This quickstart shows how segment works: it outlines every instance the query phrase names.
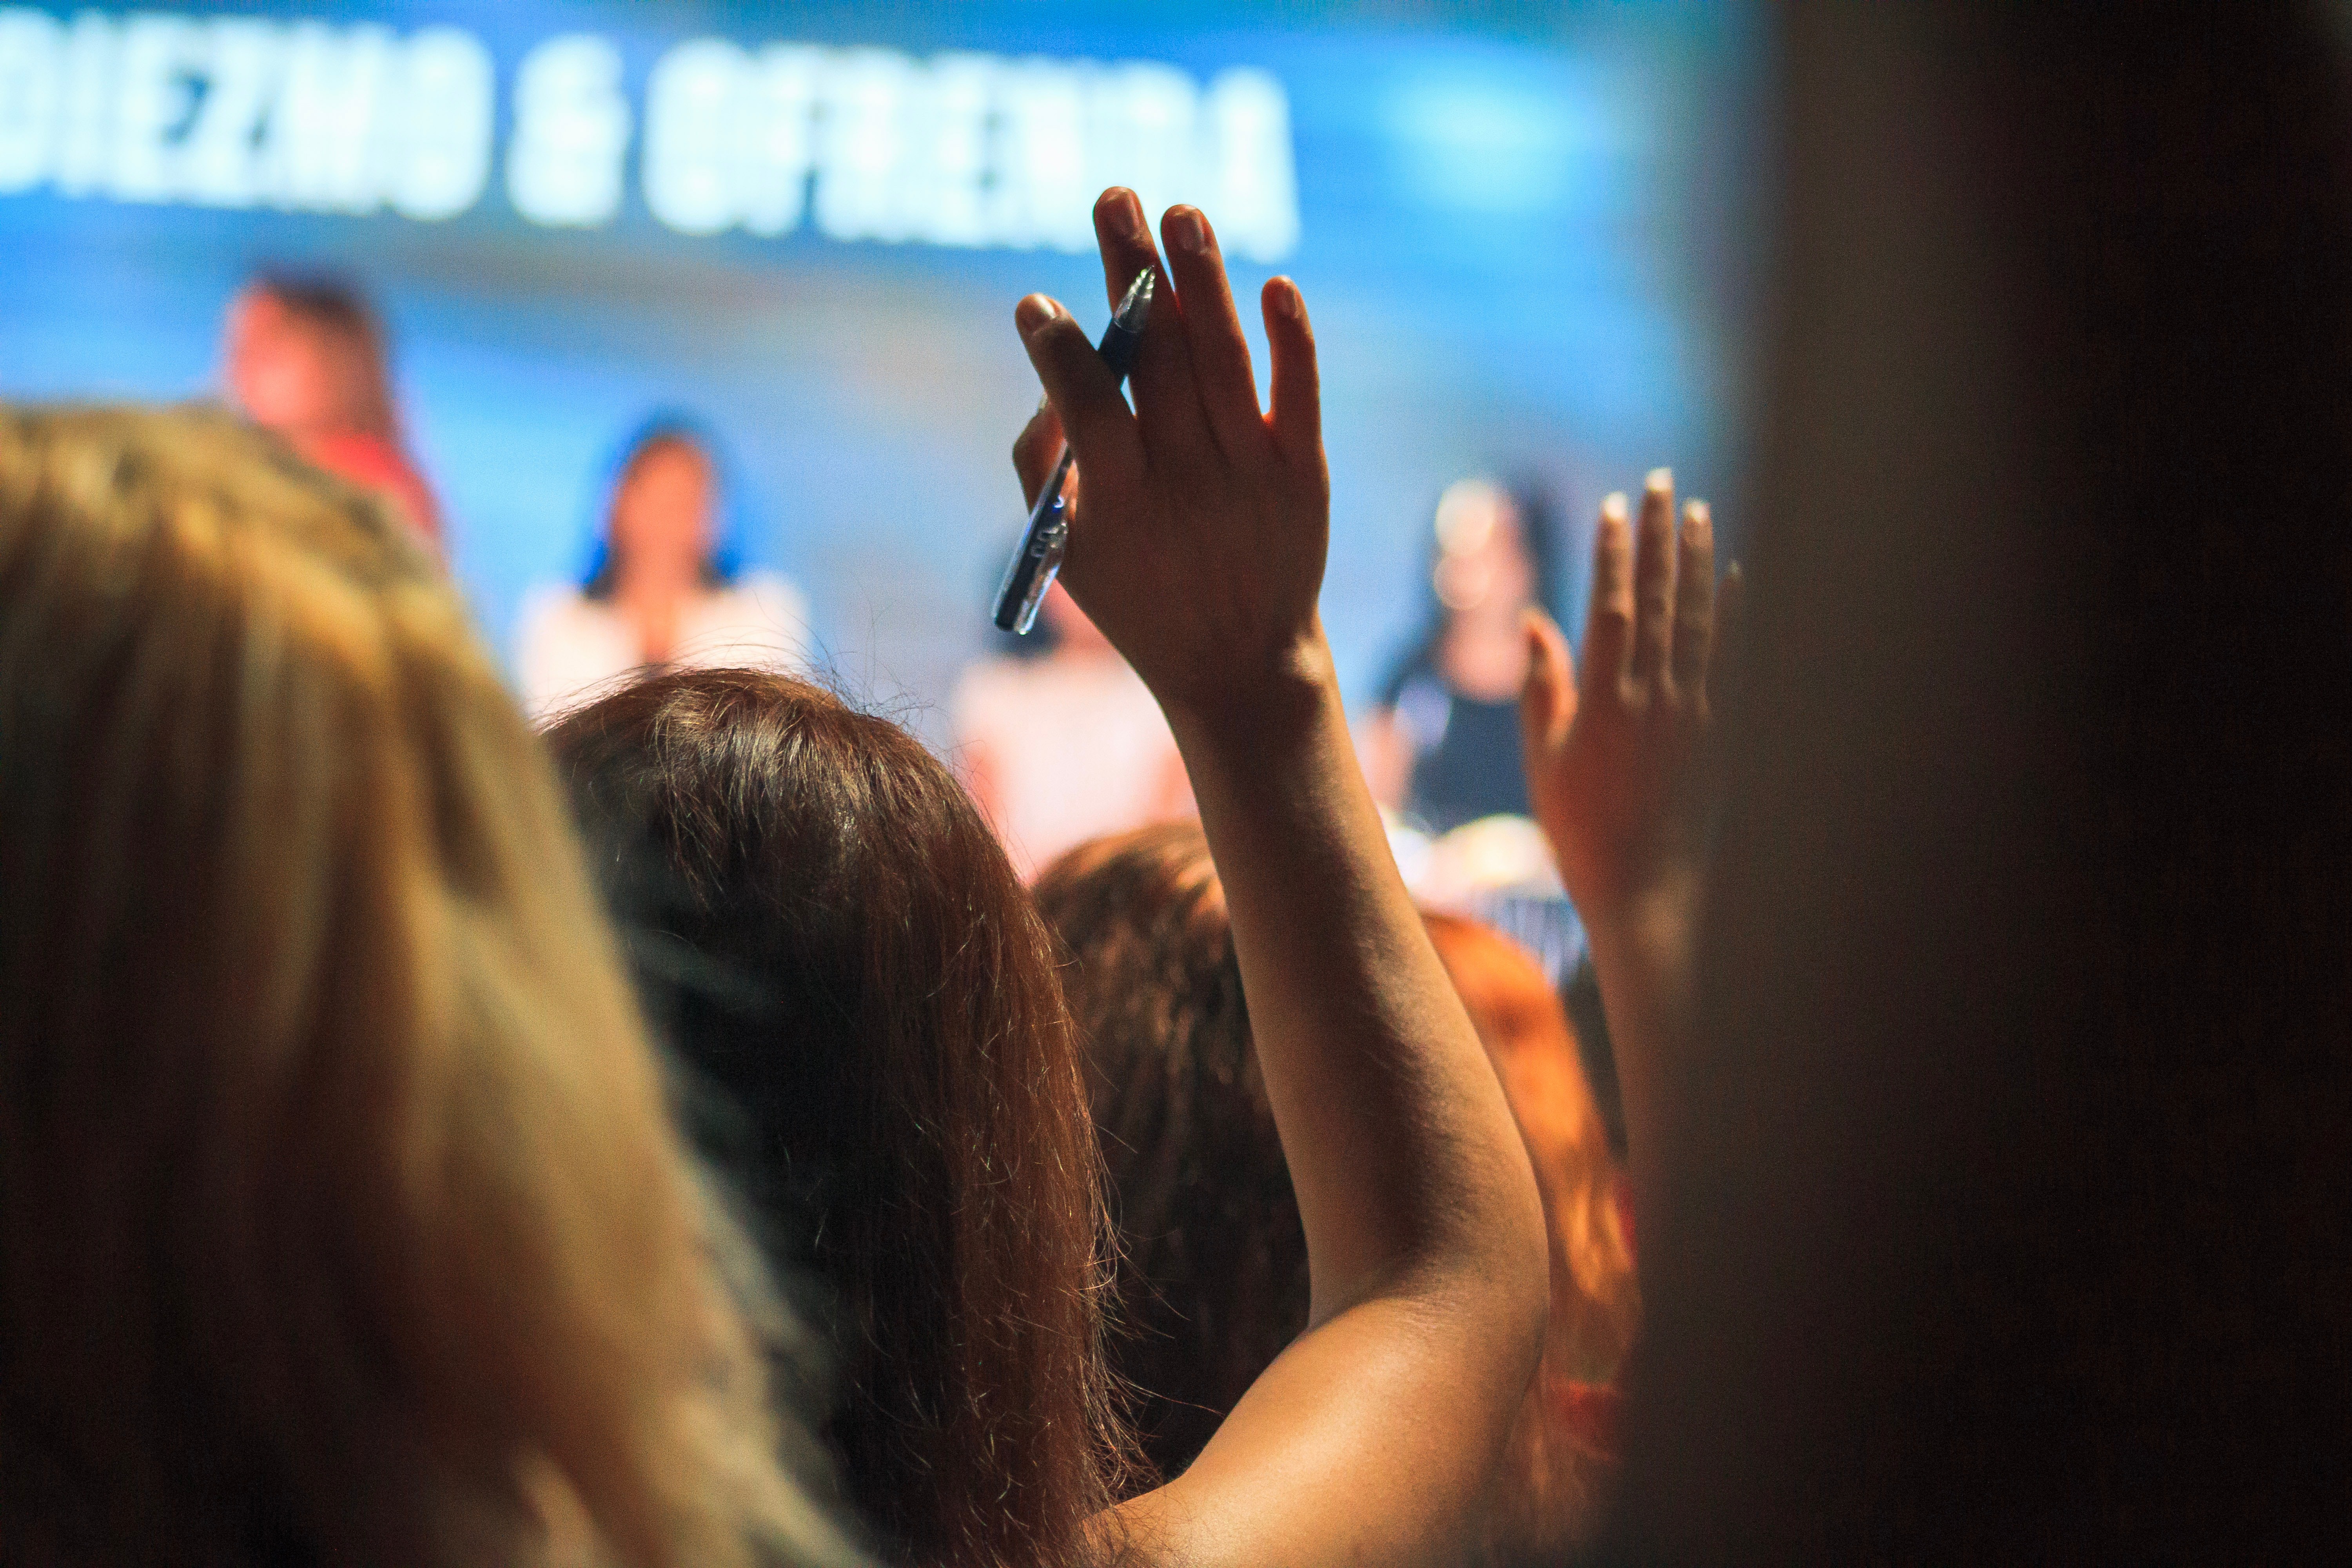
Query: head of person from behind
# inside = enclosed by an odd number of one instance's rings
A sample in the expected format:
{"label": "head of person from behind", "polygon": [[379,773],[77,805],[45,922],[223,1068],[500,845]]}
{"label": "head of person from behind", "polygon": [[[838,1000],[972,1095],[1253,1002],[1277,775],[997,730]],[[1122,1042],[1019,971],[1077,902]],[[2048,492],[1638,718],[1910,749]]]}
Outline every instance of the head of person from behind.
{"label": "head of person from behind", "polygon": [[827,1435],[853,1499],[893,1562],[1044,1567],[1090,1560],[1086,1524],[1111,1498],[1123,1445],[1099,1347],[1098,1262],[1107,1239],[1100,1165],[1050,939],[986,821],[942,762],[900,727],[796,678],[751,668],[681,668],[643,679],[567,713],[547,732],[631,946],[645,1010],[674,1047],[687,1110],[702,1148],[747,1197],[788,1279],[811,1289],[810,1311],[831,1331],[840,1394]]}
{"label": "head of person from behind", "polygon": [[[1136,1426],[1148,1457],[1165,1476],[1183,1472],[1252,1383],[1308,1322],[1309,1293],[1305,1234],[1254,1041],[1224,891],[1198,825],[1160,824],[1082,845],[1049,867],[1034,889],[1038,907],[1075,961],[1066,973],[1070,1005],[1087,1049],[1088,1085],[1119,1227],[1118,1371],[1137,1392]],[[1478,1533],[1480,1563],[1545,1560],[1580,1541],[1597,1521],[1607,1458],[1562,1415],[1568,1386],[1607,1381],[1629,1345],[1638,1308],[1606,1139],[1561,1005],[1533,958],[1498,932],[1457,917],[1429,914],[1424,926],[1502,1081],[1538,1174],[1549,1234],[1551,1310],[1541,1373],[1519,1415]]]}
{"label": "head of person from behind", "polygon": [[1306,1325],[1311,1307],[1307,1246],[1289,1173],[1256,1059],[1225,895],[1197,823],[1164,823],[1092,840],[1058,858],[1034,887],[1037,908],[1074,961],[1065,977],[1087,1056],[1087,1081],[1120,1233],[1118,1289],[1121,1331],[1112,1342],[1121,1381],[1135,1390],[1137,1436],[1156,1471],[1172,1479],[1189,1467],[1251,1384]]}
{"label": "head of person from behind", "polygon": [[375,503],[240,423],[204,414],[0,411],[0,1561],[184,1564],[768,1562],[846,1559],[778,1468],[759,1348],[714,1260],[726,1237],[687,1160],[542,751],[507,696],[456,592]]}

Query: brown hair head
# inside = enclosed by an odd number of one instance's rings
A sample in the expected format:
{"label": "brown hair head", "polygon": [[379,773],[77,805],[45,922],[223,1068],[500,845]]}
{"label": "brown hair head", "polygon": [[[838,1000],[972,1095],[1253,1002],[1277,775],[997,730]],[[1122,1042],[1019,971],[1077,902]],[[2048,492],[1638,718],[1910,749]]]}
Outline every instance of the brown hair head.
{"label": "brown hair head", "polygon": [[[1141,1393],[1137,1421],[1149,1456],[1169,1475],[1189,1465],[1254,1379],[1307,1323],[1308,1279],[1304,1233],[1253,1047],[1224,898],[1200,827],[1191,823],[1153,826],[1079,847],[1047,869],[1034,888],[1039,908],[1076,959],[1068,988],[1082,1036],[1121,1237],[1119,1373]],[[1637,1311],[1631,1260],[1614,1201],[1615,1173],[1564,1010],[1535,961],[1508,939],[1469,921],[1432,913],[1424,922],[1500,1075],[1535,1163],[1552,1239],[1552,1314],[1540,1382],[1514,1431],[1507,1476],[1482,1530],[1488,1562],[1543,1555],[1572,1543],[1592,1522],[1601,1459],[1559,1428],[1543,1385],[1610,1378],[1629,1342]]]}
{"label": "brown hair head", "polygon": [[1072,850],[1048,868],[1034,889],[1039,910],[1076,960],[1067,986],[1085,1050],[1096,1122],[1109,1169],[1121,1250],[1116,1358],[1121,1377],[1139,1392],[1136,1422],[1146,1455],[1163,1477],[1188,1468],[1251,1383],[1305,1326],[1309,1309],[1307,1248],[1289,1176],[1255,1058],[1224,897],[1198,825],[1171,822],[1096,840]]}
{"label": "brown hair head", "polygon": [[904,731],[806,683],[764,672],[680,671],[626,689],[568,716],[551,732],[630,941],[645,995],[694,1082],[687,1096],[699,1135],[749,1192],[787,1269],[823,1282],[844,1391],[830,1431],[854,1497],[893,1555],[917,1563],[1056,1564],[1086,1556],[1087,1520],[1107,1503],[1122,1450],[1099,1343],[1104,1216],[1097,1155],[1049,939],[988,826],[947,770]]}
{"label": "brown hair head", "polygon": [[845,1556],[775,1465],[756,1354],[707,1252],[713,1237],[546,764],[449,588],[373,505],[219,416],[0,409],[0,1560],[64,1563],[446,1564],[539,1560],[549,1522],[586,1518],[614,1557],[646,1567]]}

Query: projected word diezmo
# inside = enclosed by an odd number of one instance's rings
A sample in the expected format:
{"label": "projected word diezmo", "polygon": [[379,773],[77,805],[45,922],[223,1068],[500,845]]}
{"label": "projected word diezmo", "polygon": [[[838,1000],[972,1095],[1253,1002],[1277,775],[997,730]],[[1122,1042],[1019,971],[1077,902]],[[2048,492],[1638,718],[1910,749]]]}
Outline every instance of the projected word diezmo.
{"label": "projected word diezmo", "polygon": [[679,234],[778,236],[806,228],[837,239],[977,247],[1090,248],[1089,199],[1108,184],[1129,184],[1153,204],[1192,200],[1214,211],[1229,253],[1270,262],[1295,247],[1299,226],[1287,100],[1279,82],[1261,69],[1228,68],[1205,84],[1175,66],[951,53],[921,58],[887,49],[687,39],[662,53],[634,96],[625,58],[614,40],[588,33],[551,37],[529,48],[513,69],[502,165],[498,147],[499,69],[488,46],[464,29],[146,13],[120,17],[87,11],[66,22],[30,7],[0,7],[0,195],[46,190],[71,197],[446,220],[476,209],[502,166],[504,195],[519,216],[542,226],[596,228],[623,216],[634,177],[646,212]]}

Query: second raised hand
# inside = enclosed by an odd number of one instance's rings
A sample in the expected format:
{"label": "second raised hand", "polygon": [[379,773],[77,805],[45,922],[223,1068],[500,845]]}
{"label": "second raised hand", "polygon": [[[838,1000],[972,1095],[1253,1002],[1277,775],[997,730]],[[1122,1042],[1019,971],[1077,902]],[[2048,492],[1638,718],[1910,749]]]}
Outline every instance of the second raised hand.
{"label": "second raised hand", "polygon": [[1689,502],[1677,530],[1672,476],[1663,468],[1649,475],[1636,523],[1622,493],[1604,500],[1595,543],[1592,599],[1580,666],[1570,660],[1560,631],[1538,611],[1529,613],[1530,670],[1522,702],[1522,733],[1531,800],[1560,865],[1566,890],[1589,926],[1631,917],[1655,897],[1685,895],[1697,876],[1704,809],[1699,758],[1711,720],[1717,605],[1711,516],[1704,501]]}
{"label": "second raised hand", "polygon": [[[1013,449],[1025,491],[1034,501],[1065,431],[1078,465],[1062,581],[1175,719],[1243,710],[1277,687],[1328,679],[1328,657],[1316,611],[1328,538],[1328,481],[1320,437],[1315,348],[1302,298],[1287,278],[1270,279],[1260,300],[1272,358],[1272,409],[1261,411],[1250,359],[1213,229],[1198,209],[1176,206],[1164,216],[1165,278],[1131,372],[1132,412],[1079,324],[1054,300],[1036,294],[1021,300],[1015,321],[1048,398]],[[1115,188],[1094,210],[1108,293],[1115,300],[1141,268],[1162,265],[1133,193]]]}

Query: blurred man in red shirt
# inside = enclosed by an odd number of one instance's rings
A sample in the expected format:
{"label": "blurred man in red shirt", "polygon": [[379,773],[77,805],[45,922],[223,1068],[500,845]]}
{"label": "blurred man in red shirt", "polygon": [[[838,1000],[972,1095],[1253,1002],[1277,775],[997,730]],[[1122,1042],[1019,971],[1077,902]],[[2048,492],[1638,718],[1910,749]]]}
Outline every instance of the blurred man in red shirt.
{"label": "blurred man in red shirt", "polygon": [[392,395],[382,334],[373,310],[354,289],[334,279],[262,275],[240,290],[226,312],[224,346],[226,388],[230,400],[256,423],[281,436],[310,462],[383,496],[436,554],[444,549],[440,511],[432,492],[404,447]]}

